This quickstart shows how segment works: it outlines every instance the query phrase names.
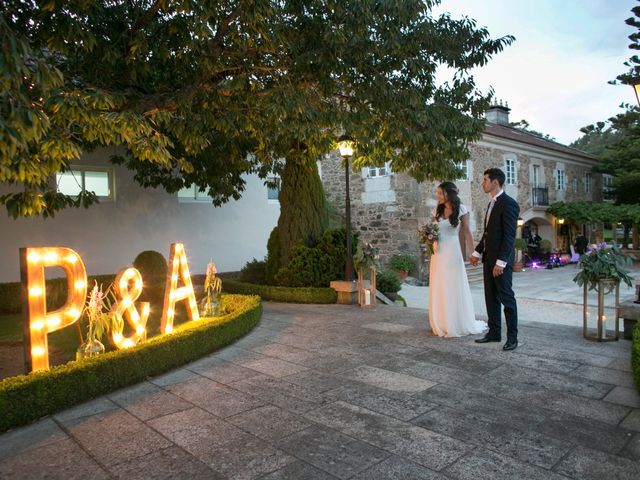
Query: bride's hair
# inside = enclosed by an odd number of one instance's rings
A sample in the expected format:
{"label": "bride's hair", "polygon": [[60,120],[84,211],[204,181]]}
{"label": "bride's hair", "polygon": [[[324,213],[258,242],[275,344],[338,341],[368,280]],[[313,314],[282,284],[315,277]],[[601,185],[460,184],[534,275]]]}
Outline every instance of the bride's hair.
{"label": "bride's hair", "polygon": [[[451,202],[453,210],[449,218],[450,223],[454,228],[459,224],[460,204],[461,203],[458,194],[458,189],[454,183],[446,181],[438,185],[445,195],[447,201]],[[436,219],[438,220],[444,217],[445,204],[438,204],[436,211]]]}

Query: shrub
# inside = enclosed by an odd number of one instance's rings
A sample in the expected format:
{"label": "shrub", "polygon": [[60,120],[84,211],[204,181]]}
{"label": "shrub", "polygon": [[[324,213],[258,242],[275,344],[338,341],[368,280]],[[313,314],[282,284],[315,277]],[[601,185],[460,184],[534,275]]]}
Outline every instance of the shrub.
{"label": "shrub", "polygon": [[223,310],[230,313],[222,317],[178,325],[171,335],[158,336],[129,349],[110,352],[99,356],[54,367],[48,371],[34,372],[24,376],[10,377],[0,382],[0,431],[20,426],[69,407],[172,369],[206,355],[248,333],[260,319],[262,309],[259,298],[224,295],[222,299]]}
{"label": "shrub", "polygon": [[[301,243],[292,249],[290,262],[279,271],[275,278],[278,285],[283,286],[298,286],[327,287],[331,281],[340,279],[344,277],[346,251],[345,228],[325,231],[315,247],[308,247]],[[352,247],[354,251],[357,244],[357,235],[352,235]]]}
{"label": "shrub", "polygon": [[514,242],[514,249],[517,250],[522,251],[526,250],[527,246],[526,240],[523,238],[516,238]]}
{"label": "shrub", "polygon": [[544,239],[540,241],[540,246],[539,246],[541,254],[546,254],[552,251],[552,242],[546,239]]}
{"label": "shrub", "polygon": [[245,283],[232,279],[222,278],[223,290],[228,293],[234,293],[250,295],[259,295],[263,300],[293,303],[308,303],[329,304],[337,302],[337,292],[331,288],[309,288],[300,287],[296,288],[277,286],[268,286]]}
{"label": "shrub", "polygon": [[390,260],[388,266],[389,269],[396,272],[400,271],[407,272],[411,271],[415,265],[414,259],[408,255],[393,255]]}
{"label": "shrub", "polygon": [[167,262],[163,255],[156,251],[148,250],[140,253],[134,260],[133,265],[142,274],[143,283],[146,285],[159,285],[164,283],[167,273]]}
{"label": "shrub", "polygon": [[386,295],[389,294],[394,294],[398,292],[401,288],[401,282],[395,274],[389,272],[383,271],[378,271],[376,278],[376,286],[378,290]]}
{"label": "shrub", "polygon": [[246,263],[246,264],[242,269],[240,275],[240,281],[245,282],[256,284],[266,284],[266,261],[259,261],[255,258],[251,261]]}

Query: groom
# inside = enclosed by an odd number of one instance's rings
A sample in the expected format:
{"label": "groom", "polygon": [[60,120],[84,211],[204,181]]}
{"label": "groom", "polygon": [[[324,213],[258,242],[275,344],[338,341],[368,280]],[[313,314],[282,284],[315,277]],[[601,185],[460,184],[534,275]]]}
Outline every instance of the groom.
{"label": "groom", "polygon": [[478,260],[482,256],[486,310],[487,308],[489,332],[483,338],[474,340],[478,343],[501,342],[501,306],[503,304],[507,329],[507,340],[503,347],[505,351],[513,350],[518,347],[517,334],[517,307],[512,285],[512,278],[514,258],[514,245],[519,207],[516,201],[505,193],[502,188],[505,180],[505,175],[503,171],[497,168],[490,168],[484,172],[482,187],[485,193],[490,194],[492,198],[486,212],[484,226],[484,233],[470,260],[473,266],[478,265]]}

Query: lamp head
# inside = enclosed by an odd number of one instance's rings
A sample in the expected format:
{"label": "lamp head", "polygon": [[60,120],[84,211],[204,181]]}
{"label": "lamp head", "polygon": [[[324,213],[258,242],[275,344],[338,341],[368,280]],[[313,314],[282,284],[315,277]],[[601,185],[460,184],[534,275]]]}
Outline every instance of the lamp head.
{"label": "lamp head", "polygon": [[342,157],[349,157],[353,156],[354,150],[354,144],[353,140],[348,137],[344,135],[339,138],[338,142],[338,146],[340,153]]}

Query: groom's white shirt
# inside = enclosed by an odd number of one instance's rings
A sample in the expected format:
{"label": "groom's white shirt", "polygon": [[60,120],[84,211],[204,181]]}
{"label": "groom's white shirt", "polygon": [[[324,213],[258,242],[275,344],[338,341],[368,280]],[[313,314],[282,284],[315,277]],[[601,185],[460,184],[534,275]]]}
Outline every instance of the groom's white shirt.
{"label": "groom's white shirt", "polygon": [[[501,268],[505,268],[507,264],[507,262],[499,259],[496,261],[496,265]],[[504,190],[499,190],[499,191],[492,199],[493,204],[495,205],[495,202],[500,195],[504,193]],[[485,221],[485,230],[488,223],[491,214],[492,208],[488,211]],[[474,251],[471,255],[477,258],[481,258],[481,255],[476,251]]]}

